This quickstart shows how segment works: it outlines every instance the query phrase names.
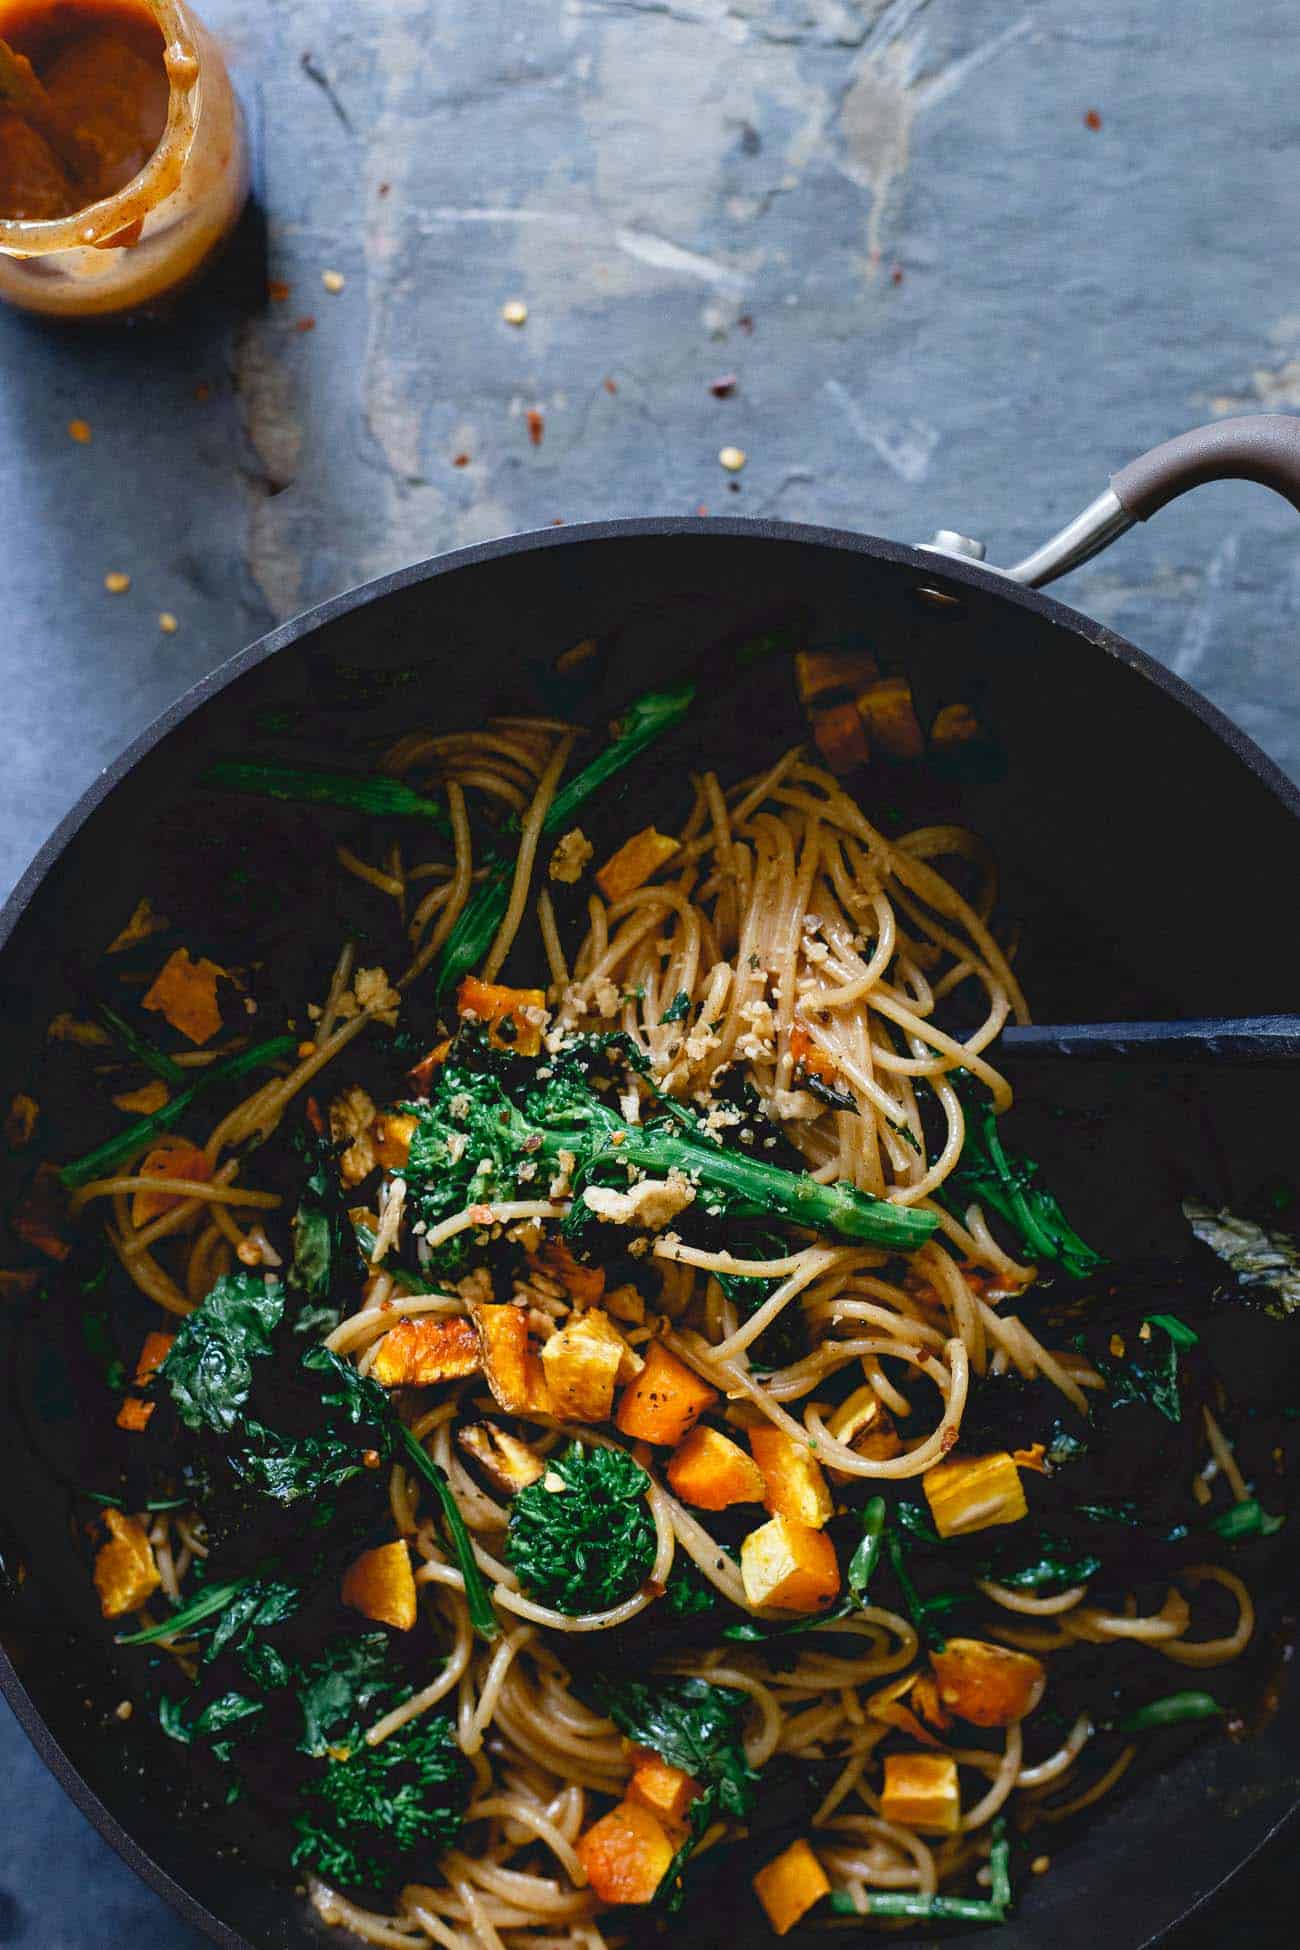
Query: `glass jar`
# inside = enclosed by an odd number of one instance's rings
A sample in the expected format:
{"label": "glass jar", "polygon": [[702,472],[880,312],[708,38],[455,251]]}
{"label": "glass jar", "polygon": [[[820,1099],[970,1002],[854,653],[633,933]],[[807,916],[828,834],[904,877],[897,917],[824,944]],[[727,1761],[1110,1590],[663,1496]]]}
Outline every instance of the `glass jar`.
{"label": "glass jar", "polygon": [[0,39],[14,39],[19,48],[48,25],[67,39],[83,25],[87,35],[129,20],[138,28],[152,19],[161,34],[160,56],[167,86],[167,117],[156,147],[130,181],[67,215],[0,218],[0,298],[30,311],[71,319],[113,316],[155,305],[195,278],[229,236],[241,213],[248,192],[248,159],[242,116],[218,45],[182,0],[1,0]]}

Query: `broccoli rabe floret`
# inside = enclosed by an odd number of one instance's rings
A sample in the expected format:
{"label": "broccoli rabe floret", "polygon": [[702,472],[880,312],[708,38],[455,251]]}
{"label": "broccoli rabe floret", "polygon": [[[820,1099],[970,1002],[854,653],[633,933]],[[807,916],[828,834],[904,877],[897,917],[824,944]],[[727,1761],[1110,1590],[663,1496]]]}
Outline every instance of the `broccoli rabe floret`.
{"label": "broccoli rabe floret", "polygon": [[499,1055],[462,1033],[434,1081],[430,1100],[404,1106],[419,1119],[403,1174],[418,1217],[430,1227],[473,1204],[541,1197],[563,1166],[574,1199],[569,1229],[576,1232],[592,1216],[583,1194],[600,1186],[625,1191],[640,1180],[674,1181],[709,1218],[773,1218],[898,1250],[913,1250],[929,1239],[937,1223],[932,1215],[872,1198],[846,1182],[823,1185],[810,1176],[726,1150],[677,1107],[666,1106],[644,1123],[627,1123],[618,1106],[599,1095],[592,1074],[595,1067],[635,1068],[620,1037],[586,1038],[535,1066]]}

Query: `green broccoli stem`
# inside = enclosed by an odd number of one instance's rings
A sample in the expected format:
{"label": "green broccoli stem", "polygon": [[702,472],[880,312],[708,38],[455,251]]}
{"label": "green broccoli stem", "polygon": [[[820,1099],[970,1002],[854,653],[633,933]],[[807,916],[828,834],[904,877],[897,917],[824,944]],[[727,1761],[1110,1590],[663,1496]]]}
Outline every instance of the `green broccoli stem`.
{"label": "green broccoli stem", "polygon": [[[697,1202],[707,1212],[715,1202],[732,1217],[777,1217],[808,1228],[903,1251],[915,1250],[931,1237],[938,1222],[931,1214],[877,1200],[842,1180],[825,1186],[810,1177],[671,1132],[622,1127],[624,1140],[616,1147],[610,1142],[600,1144],[600,1158],[618,1164],[629,1164],[657,1177],[677,1170],[695,1186]],[[542,1147],[553,1156],[561,1149],[572,1148],[581,1160],[591,1141],[581,1130],[565,1134],[546,1129]]]}
{"label": "green broccoli stem", "polygon": [[399,1425],[399,1437],[404,1460],[434,1491],[440,1503],[458,1565],[464,1578],[466,1598],[471,1622],[476,1632],[486,1641],[494,1640],[499,1630],[487,1585],[475,1559],[473,1545],[446,1475],[429,1457],[420,1442],[405,1425]]}
{"label": "green broccoli stem", "polygon": [[58,1175],[64,1188],[71,1191],[113,1171],[124,1160],[147,1145],[157,1134],[171,1130],[182,1121],[193,1102],[212,1088],[238,1079],[249,1071],[286,1057],[296,1051],[297,1041],[292,1035],[273,1038],[238,1053],[224,1062],[213,1064],[196,1082],[176,1095],[156,1113],[137,1121],[93,1151],[61,1168]]}
{"label": "green broccoli stem", "polygon": [[296,803],[324,805],[377,817],[412,817],[433,823],[443,834],[450,835],[450,821],[444,805],[421,795],[400,780],[381,774],[360,774],[258,761],[220,760],[200,775],[200,785]]}
{"label": "green broccoli stem", "polygon": [[1139,1732],[1221,1717],[1224,1709],[1220,1702],[1205,1691],[1185,1690],[1154,1701],[1114,1723],[1117,1731]]}
{"label": "green broccoli stem", "polygon": [[549,834],[562,831],[583,804],[605,783],[651,745],[682,722],[694,704],[697,688],[694,682],[685,682],[669,689],[645,693],[633,702],[615,726],[610,743],[563,787],[552,802],[543,821],[543,831]]}
{"label": "green broccoli stem", "polygon": [[[667,690],[646,693],[632,703],[616,726],[610,743],[560,790],[543,819],[542,832],[549,835],[563,830],[586,801],[607,781],[685,718],[695,699],[696,685],[686,683]],[[443,946],[433,972],[434,999],[440,999],[483,960],[506,912],[514,875],[514,862],[488,857],[488,871],[465,906]]]}
{"label": "green broccoli stem", "polygon": [[116,1643],[125,1646],[141,1645],[182,1636],[224,1609],[251,1580],[247,1578],[208,1587],[191,1603],[182,1607],[160,1624],[117,1638]]}
{"label": "green broccoli stem", "polygon": [[[999,1924],[1005,1921],[1011,1898],[1009,1867],[1010,1845],[1005,1833],[1005,1824],[999,1821],[994,1830],[994,1839],[988,1859],[991,1894],[989,1898],[962,1898],[937,1894],[928,1896],[906,1891],[868,1890],[866,1916],[912,1919],[936,1922],[965,1922]],[[828,1900],[830,1913],[843,1916],[863,1915],[848,1891],[832,1891]]]}
{"label": "green broccoli stem", "polygon": [[139,1063],[173,1086],[184,1084],[187,1080],[186,1072],[171,1058],[145,1037],[135,1030],[132,1025],[107,1003],[96,1003],[96,1012],[100,1019]]}
{"label": "green broccoli stem", "polygon": [[[1058,1262],[1071,1278],[1085,1279],[1105,1263],[1104,1256],[1093,1249],[1071,1227],[1054,1195],[1035,1181],[1037,1166],[1010,1157],[1002,1144],[997,1116],[989,1103],[972,1103],[969,1088],[961,1090],[967,1109],[965,1146],[957,1171],[939,1196],[951,1211],[957,1209],[959,1197],[971,1196],[992,1210],[1018,1232],[1032,1260]],[[959,1076],[959,1087],[970,1084],[969,1077]]]}

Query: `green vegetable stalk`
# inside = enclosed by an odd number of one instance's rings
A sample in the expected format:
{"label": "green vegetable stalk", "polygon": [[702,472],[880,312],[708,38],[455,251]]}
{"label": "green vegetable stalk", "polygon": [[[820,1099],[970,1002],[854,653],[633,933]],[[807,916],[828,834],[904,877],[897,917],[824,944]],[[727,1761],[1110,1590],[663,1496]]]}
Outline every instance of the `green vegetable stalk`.
{"label": "green vegetable stalk", "polygon": [[454,1052],[441,1069],[429,1100],[408,1107],[419,1119],[404,1175],[421,1217],[429,1226],[474,1204],[537,1195],[560,1166],[562,1152],[572,1161],[573,1206],[570,1230],[576,1231],[593,1216],[581,1195],[590,1184],[627,1185],[634,1174],[663,1180],[676,1173],[694,1188],[696,1206],[711,1217],[776,1217],[808,1228],[908,1251],[929,1239],[936,1223],[932,1215],[875,1199],[843,1181],[827,1184],[743,1154],[728,1152],[704,1135],[686,1134],[669,1118],[631,1126],[589,1088],[581,1056],[553,1057],[533,1081],[510,1092],[497,1070],[474,1066]]}
{"label": "green vegetable stalk", "polygon": [[1200,1690],[1185,1690],[1156,1700],[1115,1722],[1116,1729],[1125,1732],[1142,1732],[1192,1722],[1221,1717],[1225,1709],[1212,1695]]}
{"label": "green vegetable stalk", "polygon": [[1040,1182],[1038,1166],[1032,1160],[1012,1154],[1002,1144],[997,1116],[986,1101],[975,1099],[973,1080],[959,1072],[956,1081],[966,1109],[966,1135],[960,1163],[943,1188],[942,1201],[956,1213],[975,1200],[997,1214],[1016,1232],[1032,1262],[1058,1262],[1071,1278],[1086,1279],[1105,1263],[1104,1257],[1086,1244],[1071,1227],[1054,1195]]}
{"label": "green vegetable stalk", "polygon": [[401,780],[381,774],[359,774],[258,761],[222,760],[212,765],[200,778],[200,785],[285,801],[329,806],[376,817],[412,817],[434,824],[442,833],[450,835],[450,822],[444,805],[419,794]]}
{"label": "green vegetable stalk", "polygon": [[58,1175],[64,1188],[71,1191],[111,1173],[126,1159],[147,1146],[157,1136],[181,1123],[193,1103],[203,1094],[220,1085],[235,1081],[249,1072],[294,1054],[298,1041],[293,1036],[280,1036],[250,1047],[200,1073],[197,1081],[176,1095],[158,1111],[134,1123],[84,1157],[61,1168]]}
{"label": "green vegetable stalk", "polygon": [[1266,1513],[1256,1498],[1251,1497],[1238,1502],[1211,1520],[1208,1527],[1219,1537],[1231,1541],[1257,1536],[1271,1536],[1284,1525],[1286,1519]]}
{"label": "green vegetable stalk", "polygon": [[[926,1896],[904,1891],[872,1890],[867,1893],[867,1916],[941,1922],[964,1922],[999,1924],[1005,1921],[1012,1897],[1009,1870],[1010,1845],[1005,1830],[1005,1822],[1000,1819],[993,1826],[994,1838],[988,1859],[991,1895],[987,1898],[963,1898],[938,1894]],[[832,1891],[828,1899],[829,1910],[835,1915],[852,1916],[861,1914],[848,1891]]]}

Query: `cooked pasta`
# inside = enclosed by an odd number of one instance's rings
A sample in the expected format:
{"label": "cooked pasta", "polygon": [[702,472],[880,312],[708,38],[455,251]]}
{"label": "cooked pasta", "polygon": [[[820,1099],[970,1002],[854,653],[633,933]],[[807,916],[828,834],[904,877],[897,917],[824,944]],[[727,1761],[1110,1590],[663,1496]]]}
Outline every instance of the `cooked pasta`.
{"label": "cooked pasta", "polygon": [[[632,832],[617,802],[596,821],[604,858],[581,831],[588,754],[567,722],[517,717],[450,734],[410,732],[383,757],[345,839],[322,838],[322,859],[390,910],[406,964],[374,967],[360,938],[324,946],[317,995],[269,1046],[251,1043],[237,942],[217,969],[234,1034],[179,1117],[125,1127],[63,1176],[79,1237],[97,1227],[156,1326],[118,1416],[125,1456],[95,1574],[105,1615],[167,1653],[162,1721],[204,1772],[255,1798],[272,1753],[299,1783],[290,1844],[319,1916],[376,1945],[522,1950],[619,1942],[625,1905],[690,1899],[694,1855],[732,1849],[779,1933],[802,1916],[996,1920],[1006,1911],[1010,1842],[1109,1793],[1153,1728],[1218,1712],[1175,1671],[1234,1662],[1252,1637],[1251,1592],[1221,1561],[1223,1537],[1267,1527],[1182,1320],[1067,1309],[1099,1283],[1101,1263],[996,1128],[1013,1095],[997,1056],[1003,1025],[1029,1020],[985,847],[947,823],[887,835],[861,800],[801,747],[767,755],[747,777],[700,769],[682,817]],[[1182,1532],[1097,1459],[1124,1414],[1160,1418],[1180,1386]],[[765,1837],[760,1811],[770,1770],[804,1779],[803,1815]],[[308,791],[285,771],[264,789],[348,805],[345,782]],[[151,976],[176,945],[164,933],[143,943]]]}

